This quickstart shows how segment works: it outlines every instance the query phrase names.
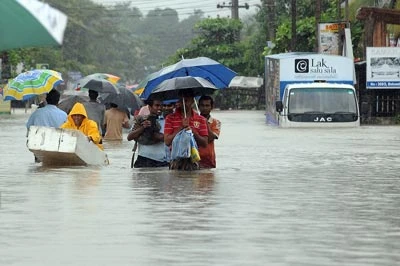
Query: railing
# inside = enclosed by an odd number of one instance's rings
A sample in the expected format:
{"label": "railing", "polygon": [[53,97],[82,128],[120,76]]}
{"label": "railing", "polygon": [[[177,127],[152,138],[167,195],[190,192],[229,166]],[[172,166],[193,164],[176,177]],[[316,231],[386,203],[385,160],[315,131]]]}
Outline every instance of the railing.
{"label": "railing", "polygon": [[386,94],[381,94],[377,92],[374,98],[375,98],[372,102],[371,114],[372,116],[381,117],[393,117],[400,113],[400,94],[396,93]]}

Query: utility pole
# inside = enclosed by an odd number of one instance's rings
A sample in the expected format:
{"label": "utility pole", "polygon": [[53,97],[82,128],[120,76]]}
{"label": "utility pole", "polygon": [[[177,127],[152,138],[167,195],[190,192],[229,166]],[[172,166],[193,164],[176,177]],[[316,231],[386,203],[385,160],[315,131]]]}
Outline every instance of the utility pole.
{"label": "utility pole", "polygon": [[222,4],[217,4],[217,8],[223,8],[228,7],[226,8],[231,8],[231,18],[234,19],[239,19],[239,8],[244,8],[249,9],[249,5],[250,4],[246,3],[243,5],[239,5],[239,0],[232,0],[232,2],[230,2],[227,4],[226,5],[224,1]]}
{"label": "utility pole", "polygon": [[275,40],[276,32],[276,18],[275,14],[276,10],[275,0],[263,0],[264,3],[266,11],[266,18],[268,29],[268,41],[274,42],[273,41]]}
{"label": "utility pole", "polygon": [[[319,25],[321,18],[321,0],[316,0],[315,15],[316,23],[315,27],[316,31],[316,33],[318,33],[319,26]],[[317,36],[316,41],[315,51],[318,51],[319,39],[318,41],[319,35],[319,34],[317,34],[318,38]]]}
{"label": "utility pole", "polygon": [[291,50],[292,52],[296,51],[297,33],[296,20],[297,22],[297,4],[296,0],[291,0],[291,39]]}
{"label": "utility pole", "polygon": [[347,0],[345,0],[345,19],[346,23],[349,23],[349,1]]}
{"label": "utility pole", "polygon": [[235,19],[239,19],[239,11],[238,7],[239,5],[238,0],[232,0],[232,10],[231,8],[232,18]]}

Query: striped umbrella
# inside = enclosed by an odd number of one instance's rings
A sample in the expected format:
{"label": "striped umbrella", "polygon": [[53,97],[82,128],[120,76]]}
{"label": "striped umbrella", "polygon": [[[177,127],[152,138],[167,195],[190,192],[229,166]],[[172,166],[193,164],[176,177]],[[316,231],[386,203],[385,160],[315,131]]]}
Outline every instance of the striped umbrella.
{"label": "striped umbrella", "polygon": [[149,80],[153,79],[157,77],[158,77],[160,71],[156,71],[158,72],[154,72],[148,75],[139,83],[134,92],[134,93],[138,95],[142,98],[142,94],[144,91]]}
{"label": "striped umbrella", "polygon": [[[104,73],[94,73],[81,78],[81,79],[79,83],[86,83],[83,81],[90,80],[106,80],[110,82],[115,85],[117,84],[120,79],[120,77],[112,74]],[[75,89],[78,90],[83,89],[78,85],[82,85],[80,84],[77,85],[79,86]]]}
{"label": "striped umbrella", "polygon": [[81,78],[77,83],[75,90],[78,91],[83,91],[92,90],[96,91],[100,93],[119,93],[119,91],[117,87],[117,84],[120,79],[120,77],[111,74],[103,73],[94,73]]}
{"label": "striped umbrella", "polygon": [[60,73],[56,71],[52,70],[44,69],[37,69],[25,72],[20,74],[16,77],[8,82],[8,83],[4,89],[4,100],[26,100],[31,98],[37,95],[40,95],[48,92],[56,86],[60,84],[63,80]]}
{"label": "striped umbrella", "polygon": [[101,79],[105,79],[109,81],[114,84],[118,84],[117,83],[120,79],[120,77],[118,76],[106,73],[95,73],[90,75],[86,76],[86,78]]}

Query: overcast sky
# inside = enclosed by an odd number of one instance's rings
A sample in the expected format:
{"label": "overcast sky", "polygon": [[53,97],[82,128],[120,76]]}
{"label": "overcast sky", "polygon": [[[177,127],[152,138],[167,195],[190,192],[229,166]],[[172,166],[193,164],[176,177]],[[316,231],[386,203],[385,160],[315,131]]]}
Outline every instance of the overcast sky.
{"label": "overcast sky", "polygon": [[[206,0],[131,0],[133,6],[138,7],[144,15],[148,13],[147,12],[156,8],[170,8],[174,9],[178,12],[180,20],[192,14],[194,9],[200,9],[204,12],[206,17],[218,17],[216,16],[224,17],[231,16],[231,9],[226,7],[224,8],[217,8],[217,4],[221,4],[222,6],[225,1],[225,5],[230,5],[230,1]],[[239,6],[244,6],[246,2],[250,7],[248,10],[244,8],[239,8],[239,16],[243,17],[250,14],[254,14],[258,8],[254,5],[262,3],[260,0],[239,0]],[[92,1],[106,5],[112,5],[116,3],[127,2],[122,0],[92,0]]]}

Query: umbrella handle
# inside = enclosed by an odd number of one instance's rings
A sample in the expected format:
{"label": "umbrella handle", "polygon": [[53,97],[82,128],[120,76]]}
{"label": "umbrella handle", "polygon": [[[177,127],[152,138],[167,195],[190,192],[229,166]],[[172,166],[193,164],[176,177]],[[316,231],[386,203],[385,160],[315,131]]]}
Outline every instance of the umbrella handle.
{"label": "umbrella handle", "polygon": [[133,168],[134,164],[135,153],[138,145],[137,142],[136,140],[132,150],[133,152],[133,154],[131,160],[131,168]]}
{"label": "umbrella handle", "polygon": [[196,109],[199,115],[200,115],[200,111],[197,103],[196,98],[194,98],[194,104],[195,102]]}
{"label": "umbrella handle", "polygon": [[184,118],[187,118],[186,110],[185,101],[184,97],[182,98],[183,100],[183,104],[184,114]]}

